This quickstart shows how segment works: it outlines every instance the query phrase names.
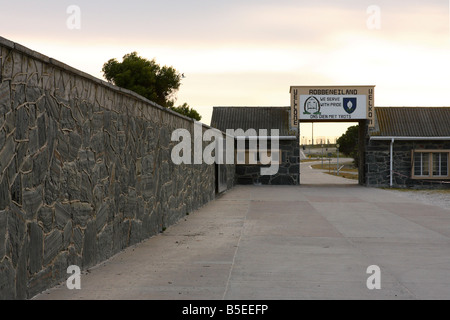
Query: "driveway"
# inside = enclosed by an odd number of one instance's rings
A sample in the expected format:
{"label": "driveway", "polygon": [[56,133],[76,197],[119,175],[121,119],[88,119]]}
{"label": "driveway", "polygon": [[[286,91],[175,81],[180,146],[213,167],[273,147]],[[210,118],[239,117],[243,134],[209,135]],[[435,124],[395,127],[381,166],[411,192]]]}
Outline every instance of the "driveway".
{"label": "driveway", "polygon": [[[450,299],[450,210],[409,199],[391,191],[359,186],[354,181],[315,172],[302,164],[302,186],[237,186],[169,228],[164,232],[122,252],[82,274],[80,290],[70,290],[63,284],[39,295],[33,299],[121,299],[188,300],[310,299]],[[367,273],[369,266],[377,266],[380,273]],[[376,284],[379,279],[380,289],[369,289],[367,284]]]}

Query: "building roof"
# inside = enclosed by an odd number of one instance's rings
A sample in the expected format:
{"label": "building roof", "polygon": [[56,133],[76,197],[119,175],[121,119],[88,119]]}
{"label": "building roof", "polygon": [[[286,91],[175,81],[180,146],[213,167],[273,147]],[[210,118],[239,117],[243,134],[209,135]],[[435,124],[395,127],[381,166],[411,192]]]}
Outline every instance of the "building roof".
{"label": "building roof", "polygon": [[369,135],[373,136],[412,137],[450,137],[450,107],[375,107],[375,113],[376,117],[375,128]]}
{"label": "building roof", "polygon": [[270,129],[279,129],[279,136],[295,136],[295,132],[290,132],[290,107],[214,107],[213,110],[211,122],[211,127],[214,127],[224,132],[228,129],[241,129],[245,131],[249,129],[255,129],[258,134],[260,129],[268,129],[267,135],[270,135]]}

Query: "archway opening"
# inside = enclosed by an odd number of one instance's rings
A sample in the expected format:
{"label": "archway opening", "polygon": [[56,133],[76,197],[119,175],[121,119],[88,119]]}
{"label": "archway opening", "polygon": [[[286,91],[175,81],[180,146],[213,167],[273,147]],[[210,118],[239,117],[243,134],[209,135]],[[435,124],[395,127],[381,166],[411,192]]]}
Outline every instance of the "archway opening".
{"label": "archway opening", "polygon": [[[303,120],[299,124],[300,162],[300,184],[327,184],[352,185],[356,184],[365,185],[365,173],[364,169],[365,163],[366,126],[366,120],[355,120],[346,122]],[[354,146],[347,146],[351,143],[347,139],[354,142]],[[338,139],[344,135],[346,139]],[[347,145],[340,145],[339,142]]]}

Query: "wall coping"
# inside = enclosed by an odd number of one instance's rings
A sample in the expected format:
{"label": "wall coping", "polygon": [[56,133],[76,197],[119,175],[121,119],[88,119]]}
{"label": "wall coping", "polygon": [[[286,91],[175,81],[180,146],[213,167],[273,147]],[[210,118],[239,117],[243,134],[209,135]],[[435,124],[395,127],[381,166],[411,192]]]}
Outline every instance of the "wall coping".
{"label": "wall coping", "polygon": [[[106,81],[97,78],[87,73],[70,66],[53,58],[51,58],[38,52],[0,36],[0,45],[7,48],[18,52],[40,61],[51,65],[57,68],[86,79],[114,91],[150,105],[162,111],[189,121],[197,122],[195,119],[185,116],[167,108],[163,107],[152,101],[130,90],[116,86]],[[204,127],[208,129],[217,129],[203,123],[199,122]]]}

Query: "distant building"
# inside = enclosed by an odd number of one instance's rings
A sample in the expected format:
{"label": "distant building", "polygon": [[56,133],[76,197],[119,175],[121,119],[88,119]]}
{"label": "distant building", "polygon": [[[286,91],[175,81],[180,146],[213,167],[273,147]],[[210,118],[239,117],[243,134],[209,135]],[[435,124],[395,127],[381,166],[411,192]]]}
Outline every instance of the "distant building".
{"label": "distant building", "polygon": [[[237,163],[235,180],[237,184],[258,184],[281,185],[295,185],[299,184],[300,156],[298,132],[290,130],[290,107],[214,107],[211,122],[211,126],[225,132],[230,129],[235,130],[241,129],[244,133],[235,135],[235,150],[237,150],[239,141],[245,141],[245,162],[242,164]],[[267,148],[267,152],[274,159],[279,158],[279,168],[278,173],[271,175],[261,175],[260,169],[265,166],[261,164],[259,159],[261,148]],[[266,135],[271,138],[271,129],[278,129],[278,134],[279,146],[276,157],[269,151],[271,148],[269,137],[267,146],[261,146],[256,138],[255,134],[260,137]]]}

